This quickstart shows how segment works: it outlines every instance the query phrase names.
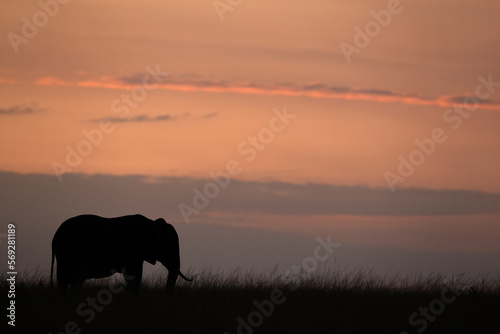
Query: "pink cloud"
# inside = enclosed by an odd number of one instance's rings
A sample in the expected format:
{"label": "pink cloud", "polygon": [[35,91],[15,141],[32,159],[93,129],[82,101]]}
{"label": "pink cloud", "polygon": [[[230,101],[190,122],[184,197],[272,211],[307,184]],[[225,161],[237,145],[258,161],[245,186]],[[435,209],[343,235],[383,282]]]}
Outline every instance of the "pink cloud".
{"label": "pink cloud", "polygon": [[[413,105],[451,107],[463,104],[466,98],[473,94],[465,94],[445,95],[432,98],[423,96],[419,94],[375,89],[369,89],[354,87],[333,86],[320,83],[316,83],[305,85],[286,84],[262,85],[247,82],[243,83],[230,83],[218,80],[204,79],[200,77],[184,77],[180,79],[166,78],[155,88],[165,90],[191,92],[234,93],[254,95],[304,97],[323,99],[370,101],[382,103],[397,103]],[[104,76],[96,80],[90,80],[70,82],[51,77],[36,79],[34,84],[48,86],[60,86],[93,87],[111,89],[121,89],[126,90],[142,84],[143,78],[142,73],[127,77],[117,78]],[[476,108],[487,110],[500,110],[500,103],[489,101],[481,101]]]}

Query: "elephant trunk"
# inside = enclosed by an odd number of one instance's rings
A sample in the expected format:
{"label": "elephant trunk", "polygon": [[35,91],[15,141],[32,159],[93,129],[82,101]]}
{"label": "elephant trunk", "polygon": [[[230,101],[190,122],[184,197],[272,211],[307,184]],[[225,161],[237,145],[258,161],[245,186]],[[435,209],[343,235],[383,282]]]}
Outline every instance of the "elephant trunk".
{"label": "elephant trunk", "polygon": [[158,260],[167,268],[169,272],[167,280],[166,287],[167,291],[173,291],[177,280],[179,276],[188,281],[192,281],[182,274],[180,270],[180,258],[179,241],[177,233],[173,227],[169,224],[167,224],[162,220],[158,222],[164,229],[163,235],[162,241],[159,245],[164,245],[165,248],[160,248],[163,250]]}
{"label": "elephant trunk", "polygon": [[183,279],[190,282],[192,281],[192,279],[185,276],[180,270],[180,265],[178,262],[177,264],[171,265],[165,265],[167,268],[169,272],[167,280],[166,288],[169,292],[173,291],[174,288],[177,280],[179,276]]}
{"label": "elephant trunk", "polygon": [[169,268],[169,273],[168,275],[166,288],[168,292],[170,292],[174,289],[177,279],[179,276],[185,280],[191,282],[193,279],[186,277],[179,269],[175,270],[176,269],[170,270]]}
{"label": "elephant trunk", "polygon": [[175,248],[171,251],[171,255],[169,259],[165,261],[161,261],[163,265],[169,270],[166,286],[167,291],[173,291],[174,288],[178,277],[180,272],[180,259],[178,243]]}

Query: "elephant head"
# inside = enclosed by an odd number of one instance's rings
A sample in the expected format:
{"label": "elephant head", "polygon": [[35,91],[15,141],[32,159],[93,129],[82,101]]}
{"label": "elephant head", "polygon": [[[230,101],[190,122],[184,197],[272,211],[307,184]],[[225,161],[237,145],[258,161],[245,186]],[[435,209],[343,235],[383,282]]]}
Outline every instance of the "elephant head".
{"label": "elephant head", "polygon": [[180,270],[180,261],[179,240],[177,232],[172,225],[167,223],[164,219],[160,218],[153,222],[153,229],[155,244],[149,249],[153,250],[150,254],[146,254],[145,260],[153,264],[157,261],[161,263],[167,268],[169,272],[166,287],[168,291],[172,291],[175,286],[178,276],[187,281],[191,281],[193,280],[184,276]]}

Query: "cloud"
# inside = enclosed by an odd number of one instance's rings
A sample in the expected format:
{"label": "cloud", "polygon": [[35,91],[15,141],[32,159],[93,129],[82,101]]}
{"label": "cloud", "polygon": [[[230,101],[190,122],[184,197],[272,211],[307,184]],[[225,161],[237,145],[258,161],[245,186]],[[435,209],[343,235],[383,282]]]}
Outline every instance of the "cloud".
{"label": "cloud", "polygon": [[182,116],[173,116],[169,114],[166,114],[154,116],[150,116],[146,114],[142,114],[132,117],[122,117],[124,118],[119,117],[105,118],[106,117],[95,119],[91,119],[88,121],[94,123],[104,121],[104,120],[114,122],[122,122],[120,123],[131,122],[139,123],[142,122],[150,122],[169,121],[176,120]]}
{"label": "cloud", "polygon": [[[399,189],[394,193],[385,188],[371,188],[367,186],[352,186],[308,183],[310,184],[297,184],[281,182],[263,182],[232,180],[215,198],[209,199],[209,205],[201,212],[200,216],[214,212],[241,215],[251,214],[296,216],[319,215],[392,216],[422,216],[500,214],[500,194],[465,190],[436,190],[420,188]],[[210,179],[195,179],[187,177],[162,177],[95,175],[67,174],[61,187],[55,175],[24,175],[4,172],[0,172],[0,183],[11,189],[39,189],[41,193],[58,195],[61,191],[60,198],[55,198],[54,203],[65,203],[69,201],[76,203],[86,203],[85,199],[92,194],[96,197],[96,209],[107,211],[105,202],[109,204],[112,197],[119,203],[134,203],[123,209],[140,211],[145,204],[136,198],[148,198],[147,206],[166,212],[178,219],[182,219],[178,207],[181,202],[192,207],[196,189],[202,193],[206,185],[214,181]],[[110,208],[110,214],[117,208]],[[87,210],[93,208],[80,208]],[[38,205],[44,205],[43,201]]]}
{"label": "cloud", "polygon": [[202,118],[204,118],[204,119],[216,117],[219,113],[218,111],[213,111],[215,112],[208,113],[203,115]]}
{"label": "cloud", "polygon": [[[456,94],[458,95],[444,96],[440,99],[447,101],[451,104],[459,105],[468,104],[472,107],[475,103],[476,103],[477,99],[474,95],[470,94],[471,95],[461,94]],[[488,106],[488,105],[492,106],[499,105],[493,101],[489,99],[484,99],[480,101],[480,104],[484,106]]]}
{"label": "cloud", "polygon": [[480,5],[480,8],[483,10],[500,10],[500,4],[484,4]]}
{"label": "cloud", "polygon": [[[498,254],[472,253],[467,251],[486,244],[496,245],[496,216],[483,220],[475,218],[463,217],[464,224],[455,223],[455,217],[450,217],[450,224],[444,224],[435,217],[420,217],[416,222],[416,226],[401,218],[383,219],[364,220],[362,225],[350,222],[343,217],[337,217],[334,224],[325,227],[326,233],[307,235],[292,234],[288,225],[284,225],[280,232],[265,230],[276,228],[275,216],[271,216],[254,227],[245,229],[236,221],[232,227],[206,223],[206,216],[197,223],[186,225],[179,215],[179,201],[192,199],[192,186],[201,186],[207,181],[184,178],[161,178],[156,183],[146,182],[144,176],[122,176],[69,174],[63,183],[59,183],[54,175],[26,174],[0,172],[0,185],[9,192],[0,192],[0,211],[5,222],[15,222],[23,239],[24,251],[20,253],[20,263],[33,268],[41,266],[43,271],[50,266],[50,242],[59,225],[65,220],[78,214],[89,213],[110,217],[139,213],[153,219],[162,217],[174,225],[182,241],[183,266],[187,268],[196,267],[201,269],[207,264],[220,269],[246,268],[258,270],[262,266],[272,269],[278,262],[281,269],[285,269],[311,255],[317,244],[316,238],[331,235],[332,241],[342,243],[334,266],[340,268],[353,268],[365,267],[368,262],[383,275],[390,269],[399,272],[404,268],[420,272],[424,270],[441,270],[455,266],[458,273],[472,267],[498,268]],[[296,196],[295,191],[309,189],[314,193],[332,192],[335,187],[325,185],[321,190],[319,186],[270,183],[236,182],[230,184],[221,192],[239,196],[233,200],[240,206],[245,201],[243,189],[258,192],[247,199],[250,203],[260,194],[285,188],[289,196]],[[267,196],[264,200],[272,200],[264,207],[264,201],[256,202],[253,209],[260,208],[265,214],[276,204],[274,196]],[[451,240],[462,251],[444,252],[416,251],[420,249],[442,249]],[[338,195],[349,195],[349,190],[371,191],[364,187],[346,187],[338,189]],[[413,190],[409,193],[401,192],[404,202],[412,192],[414,197],[412,205],[419,208],[418,197],[427,193],[416,194]],[[344,202],[352,202],[351,207],[367,205],[366,199],[344,198]],[[292,213],[297,202],[288,199],[288,208],[278,208],[286,214]],[[218,197],[212,200],[207,210],[214,204],[218,206],[232,204],[226,199],[220,203]],[[306,230],[310,229],[311,217],[298,217]],[[457,192],[441,193],[433,201],[451,198]],[[350,231],[343,228],[343,220],[351,226]],[[444,245],[440,248],[433,248],[434,244]],[[288,216],[283,218],[284,223],[290,221]],[[361,247],[355,245],[372,245],[372,247]],[[301,201],[309,194],[303,193]],[[397,202],[392,204],[397,208]]]}
{"label": "cloud", "polygon": [[35,84],[37,85],[46,86],[74,86],[74,84],[68,81],[65,81],[57,78],[51,77],[43,77],[45,78],[40,78],[35,80]]}
{"label": "cloud", "polygon": [[0,115],[11,115],[30,114],[46,110],[46,108],[42,108],[38,107],[36,103],[29,104],[31,105],[26,104],[16,105],[5,108],[0,108]]}
{"label": "cloud", "polygon": [[[155,116],[151,116],[146,114],[143,114],[132,117],[109,117],[95,118],[87,121],[93,123],[98,123],[102,121],[107,121],[121,123],[142,123],[153,122],[172,121],[176,121],[178,120],[192,117],[192,115],[188,112],[179,115],[163,114]],[[200,118],[205,119],[211,118],[217,116],[219,112],[211,112],[213,113],[208,113],[201,116]]]}
{"label": "cloud", "polygon": [[[459,97],[467,96],[463,94],[457,94],[450,96],[427,97],[417,93],[400,92],[382,89],[336,86],[323,83],[313,83],[301,85],[286,83],[267,85],[263,85],[251,82],[230,82],[208,78],[195,74],[186,74],[175,78],[171,76],[164,77],[156,89],[190,92],[235,93],[244,94],[259,95],[307,97],[317,99],[327,99],[369,101],[384,103],[399,103],[411,105],[452,107],[465,101]],[[118,78],[102,77],[96,80],[91,80],[76,82],[63,81],[52,77],[40,78],[35,81],[36,85],[58,86],[98,87],[112,89],[129,89],[142,84],[145,74],[137,73],[132,75]],[[500,103],[489,101],[481,101],[477,108],[492,110],[500,110]]]}
{"label": "cloud", "polygon": [[[127,76],[125,76],[115,79],[119,82],[130,84],[136,86],[140,86],[144,85],[144,79],[146,75],[145,73],[135,73],[135,74]],[[161,81],[165,81],[165,79],[170,75],[166,74],[158,74],[160,78]]]}
{"label": "cloud", "polygon": [[[352,186],[321,184],[297,184],[278,182],[256,182],[232,180],[230,185],[224,189],[216,199],[210,201],[210,207],[206,210],[242,214],[250,214],[254,213],[280,215],[340,215],[407,216],[447,215],[500,214],[500,194],[463,190],[439,190],[412,188],[400,189],[394,193],[385,188],[371,188],[367,186]],[[206,184],[213,180],[200,180],[191,179],[185,182],[186,188],[203,190]],[[163,181],[159,180],[160,183],[169,184],[174,180],[167,178]],[[183,199],[186,204],[192,205],[192,197]]]}
{"label": "cloud", "polygon": [[18,83],[18,80],[16,79],[10,79],[10,78],[8,79],[0,76],[0,84],[14,84]]}

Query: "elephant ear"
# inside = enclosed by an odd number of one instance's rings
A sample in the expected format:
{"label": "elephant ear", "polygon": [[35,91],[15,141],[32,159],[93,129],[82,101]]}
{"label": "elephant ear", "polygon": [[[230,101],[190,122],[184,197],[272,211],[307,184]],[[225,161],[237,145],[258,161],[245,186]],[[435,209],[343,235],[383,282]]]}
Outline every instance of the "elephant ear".
{"label": "elephant ear", "polygon": [[161,253],[161,247],[163,235],[162,230],[162,224],[166,222],[161,218],[151,222],[151,233],[146,243],[146,251],[144,255],[144,260],[154,265],[156,264],[158,258]]}

